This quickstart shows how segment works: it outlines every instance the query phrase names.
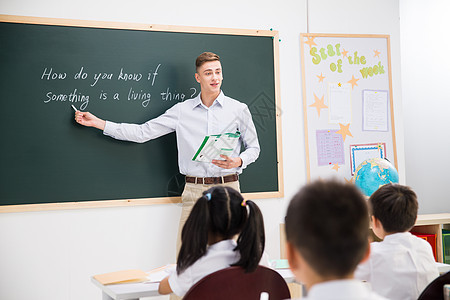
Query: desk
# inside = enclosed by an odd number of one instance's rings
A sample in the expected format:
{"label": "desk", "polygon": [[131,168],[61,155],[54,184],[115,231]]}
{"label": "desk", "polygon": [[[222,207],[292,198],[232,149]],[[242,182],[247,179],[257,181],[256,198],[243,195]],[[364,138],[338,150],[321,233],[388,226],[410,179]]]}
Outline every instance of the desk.
{"label": "desk", "polygon": [[[102,300],[131,300],[138,299],[142,297],[148,297],[161,296],[158,292],[159,282],[146,282],[136,283],[118,284],[104,285],[102,284],[92,277],[91,276],[91,281],[98,287],[102,290]],[[289,269],[275,269],[285,280],[287,283],[291,283],[295,282],[295,277]]]}
{"label": "desk", "polygon": [[437,268],[438,266],[439,274],[441,275],[450,271],[450,265],[448,264],[447,264],[436,262]]}

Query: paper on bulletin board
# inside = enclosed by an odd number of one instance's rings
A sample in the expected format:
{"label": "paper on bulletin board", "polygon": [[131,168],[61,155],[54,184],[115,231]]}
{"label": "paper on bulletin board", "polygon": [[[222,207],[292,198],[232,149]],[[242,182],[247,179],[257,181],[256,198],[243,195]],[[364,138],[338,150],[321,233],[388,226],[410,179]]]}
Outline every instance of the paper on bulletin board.
{"label": "paper on bulletin board", "polygon": [[388,103],[389,105],[388,90],[363,90],[363,131],[381,131],[388,132]]}
{"label": "paper on bulletin board", "polygon": [[355,172],[357,167],[364,161],[368,159],[375,158],[386,158],[386,143],[371,143],[369,144],[364,144],[350,145],[351,165],[351,175],[353,176]]}
{"label": "paper on bulletin board", "polygon": [[336,134],[336,130],[330,130],[317,130],[316,133],[317,147],[317,151],[318,165],[321,166],[333,164],[344,164],[345,160],[344,151],[344,146],[343,139],[341,134]]}
{"label": "paper on bulletin board", "polygon": [[349,83],[329,83],[328,87],[329,105],[329,124],[337,124],[341,123],[343,124],[347,124],[352,122],[352,109],[351,96],[352,88]]}

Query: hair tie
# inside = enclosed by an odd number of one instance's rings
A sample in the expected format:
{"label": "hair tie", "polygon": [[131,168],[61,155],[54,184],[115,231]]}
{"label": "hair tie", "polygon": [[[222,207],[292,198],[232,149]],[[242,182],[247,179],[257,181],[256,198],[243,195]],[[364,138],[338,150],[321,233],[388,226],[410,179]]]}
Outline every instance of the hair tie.
{"label": "hair tie", "polygon": [[205,193],[205,196],[209,202],[211,199],[211,193],[207,193],[206,195]]}
{"label": "hair tie", "polygon": [[247,201],[248,200],[244,199],[241,204],[241,206],[245,206],[243,207],[247,206],[246,200]]}

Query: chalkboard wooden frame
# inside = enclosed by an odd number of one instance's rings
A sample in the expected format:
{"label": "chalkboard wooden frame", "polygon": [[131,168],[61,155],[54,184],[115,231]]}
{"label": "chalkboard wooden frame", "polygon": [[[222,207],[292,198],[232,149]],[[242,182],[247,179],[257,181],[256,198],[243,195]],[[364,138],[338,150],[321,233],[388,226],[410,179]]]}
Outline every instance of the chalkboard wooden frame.
{"label": "chalkboard wooden frame", "polygon": [[[337,177],[349,182],[353,180],[349,166],[351,157],[347,148],[351,144],[383,143],[384,147],[388,147],[389,160],[393,161],[394,166],[398,169],[394,114],[391,67],[390,36],[379,34],[338,34],[316,33],[301,33],[302,89],[305,141],[306,165],[307,180],[326,177]],[[316,95],[312,82],[318,81],[323,83],[330,82],[328,78],[324,81],[328,75],[334,83],[350,83],[352,91],[355,86],[359,89],[358,84],[362,85],[369,90],[382,90],[388,94],[388,129],[385,134],[378,134],[375,138],[365,131],[367,136],[362,137],[364,130],[358,129],[354,131],[360,135],[355,137],[346,134],[353,132],[348,131],[342,134],[348,138],[343,140],[346,164],[341,165],[332,163],[328,166],[319,166],[315,152],[317,140],[317,136],[313,134],[313,130],[340,129],[338,124],[326,124],[321,118],[320,111],[325,108],[322,118],[329,108],[325,105],[328,99],[324,99],[325,93]],[[347,57],[340,53],[345,47],[342,42],[346,40],[354,40],[356,45],[364,45],[369,48],[372,42],[382,46],[382,60],[379,55],[377,61],[383,61],[386,67],[383,83],[376,85],[367,81],[373,75],[364,77],[353,69],[349,71],[344,69]],[[315,54],[322,58],[314,63],[312,53],[308,53],[313,47],[317,47]],[[343,74],[339,76],[337,68],[339,58],[341,61]],[[355,122],[355,116],[351,116],[354,120],[349,124],[362,125],[360,120]],[[323,64],[322,69],[312,69],[314,64]],[[354,55],[355,48],[351,50],[347,48],[349,56]],[[321,43],[315,44],[315,38],[321,39]],[[371,58],[378,53],[370,53]],[[340,50],[335,49],[338,42]],[[369,54],[359,52],[360,56]],[[328,55],[329,46],[332,55]],[[359,93],[355,98],[363,97]],[[366,60],[371,64],[371,59]],[[358,41],[363,39],[365,43]],[[311,70],[318,72],[313,74]],[[322,47],[323,53],[319,51]]]}
{"label": "chalkboard wooden frame", "polygon": [[[279,61],[279,43],[278,32],[273,30],[257,30],[214,28],[162,25],[129,23],[78,20],[5,15],[0,15],[0,22],[28,24],[47,25],[110,29],[120,29],[144,31],[152,31],[185,33],[239,35],[243,36],[266,37],[272,37],[273,43],[274,86],[275,90],[276,126],[277,171],[278,191],[244,193],[244,197],[252,199],[273,198],[279,198],[284,196],[283,170],[281,128],[280,102]],[[179,203],[181,199],[180,197],[156,197],[154,198],[122,199],[66,202],[12,205],[0,205],[0,212],[15,212],[70,209],[127,206]]]}

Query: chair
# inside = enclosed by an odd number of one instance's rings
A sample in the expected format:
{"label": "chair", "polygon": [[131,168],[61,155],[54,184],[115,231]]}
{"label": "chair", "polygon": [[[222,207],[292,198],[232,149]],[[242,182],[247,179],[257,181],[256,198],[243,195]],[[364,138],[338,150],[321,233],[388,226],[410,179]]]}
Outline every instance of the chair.
{"label": "chair", "polygon": [[443,288],[445,284],[450,284],[450,271],[446,273],[441,275],[434,280],[423,290],[418,299],[419,300],[435,300],[444,299]]}
{"label": "chair", "polygon": [[287,284],[281,275],[275,271],[266,267],[260,266],[253,272],[249,273],[245,273],[243,268],[235,266],[227,268],[217,271],[203,278],[190,288],[182,300],[204,300],[208,299],[221,300],[238,300],[243,299],[250,300],[254,299],[259,300],[261,292],[267,292],[270,300],[290,299],[290,293]]}

